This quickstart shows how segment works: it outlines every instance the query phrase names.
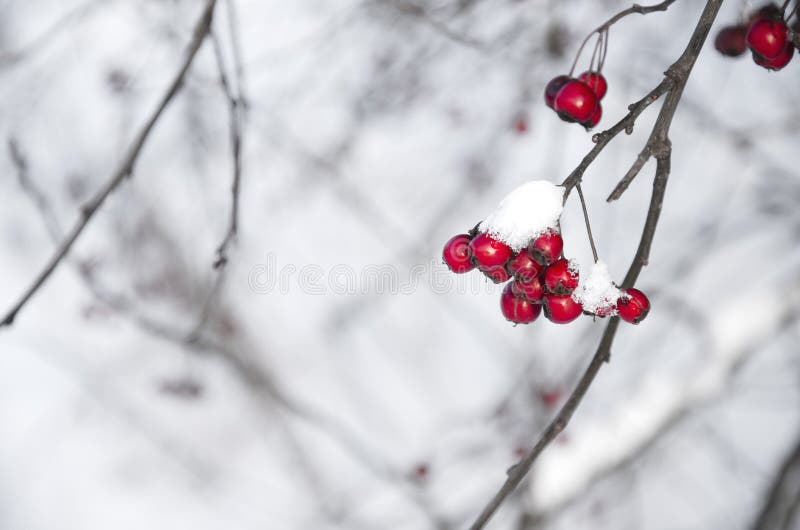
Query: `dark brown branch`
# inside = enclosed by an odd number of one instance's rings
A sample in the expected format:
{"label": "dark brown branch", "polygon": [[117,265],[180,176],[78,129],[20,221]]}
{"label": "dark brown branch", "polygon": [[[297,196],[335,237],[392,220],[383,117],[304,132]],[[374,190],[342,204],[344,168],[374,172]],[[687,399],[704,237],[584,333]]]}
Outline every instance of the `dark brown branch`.
{"label": "dark brown branch", "polygon": [[776,477],[767,495],[765,503],[752,526],[752,530],[790,530],[795,527],[791,526],[800,516],[800,439],[798,439],[795,446],[789,455],[782,463],[776,473]]}
{"label": "dark brown branch", "polygon": [[184,61],[155,110],[134,140],[122,162],[105,185],[86,203],[81,207],[79,219],[57,248],[54,254],[20,299],[7,313],[0,323],[0,327],[12,325],[18,313],[45,283],[67,255],[90,221],[106,200],[128,176],[132,175],[136,163],[144,145],[160,117],[178,92],[201,46],[209,32],[216,0],[208,0],[195,27]]}
{"label": "dark brown branch", "polygon": [[628,107],[629,111],[623,118],[610,128],[594,135],[592,139],[595,145],[561,184],[565,188],[564,195],[565,202],[574,187],[581,182],[583,175],[589,166],[609,143],[615,137],[622,131],[631,131],[639,115],[651,104],[672,88],[672,80],[665,78],[662,82],[641,99]]}
{"label": "dark brown branch", "polygon": [[[708,0],[686,48],[682,55],[668,70],[659,88],[666,83],[669,93],[654,126],[653,135],[660,140],[662,150],[657,157],[658,163],[650,207],[637,251],[626,275],[625,286],[631,286],[638,277],[647,260],[661,209],[670,168],[670,153],[668,133],[685,85],[719,10],[723,0]],[[595,354],[569,398],[545,429],[527,455],[518,463],[508,470],[506,481],[473,523],[469,530],[482,530],[497,510],[522,481],[544,449],[565,429],[603,364],[609,360],[611,347],[619,325],[619,317],[613,317],[606,326]],[[580,182],[580,176],[592,160],[576,169],[573,187]]]}

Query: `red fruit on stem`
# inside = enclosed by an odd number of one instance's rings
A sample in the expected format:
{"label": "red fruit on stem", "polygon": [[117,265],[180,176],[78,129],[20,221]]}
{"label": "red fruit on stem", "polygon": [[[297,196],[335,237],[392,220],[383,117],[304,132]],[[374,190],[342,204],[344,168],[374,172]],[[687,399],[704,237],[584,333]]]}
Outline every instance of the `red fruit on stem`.
{"label": "red fruit on stem", "polygon": [[586,84],[595,94],[598,100],[603,98],[607,91],[607,82],[603,75],[597,72],[592,72],[588,71],[581,74],[578,79]]}
{"label": "red fruit on stem", "polygon": [[547,265],[558,259],[561,254],[563,247],[563,240],[559,232],[553,230],[550,230],[538,236],[529,246],[529,251],[532,258],[542,265]]}
{"label": "red fruit on stem", "polygon": [[765,18],[761,18],[752,23],[747,33],[746,40],[750,49],[755,53],[766,59],[774,59],[780,55],[786,47],[788,40],[788,28],[786,24],[783,20],[772,20]]}
{"label": "red fruit on stem", "polygon": [[572,299],[571,295],[563,295],[548,293],[543,296],[542,304],[546,317],[552,322],[560,324],[568,323],[574,320],[580,316],[583,310],[581,304]]}
{"label": "red fruit on stem", "polygon": [[543,271],[543,266],[534,259],[527,248],[517,253],[508,263],[507,268],[510,273],[517,278],[524,280],[529,280],[537,277]]}
{"label": "red fruit on stem", "polygon": [[556,294],[569,294],[578,286],[579,280],[579,274],[571,265],[569,260],[563,258],[554,262],[545,269],[544,276],[545,287],[548,292]]}
{"label": "red fruit on stem", "polygon": [[725,56],[732,57],[736,57],[741,55],[746,51],[747,45],[746,38],[747,32],[747,28],[743,26],[726,26],[719,31],[715,39],[715,47],[718,52]]}
{"label": "red fruit on stem", "polygon": [[490,270],[495,268],[504,266],[512,254],[511,248],[501,241],[484,232],[477,235],[470,242],[470,248],[474,259],[477,266],[483,270]]}
{"label": "red fruit on stem", "polygon": [[788,41],[786,47],[783,52],[773,59],[766,59],[755,53],[751,54],[755,63],[767,69],[776,71],[782,69],[790,62],[794,55],[794,46]]}
{"label": "red fruit on stem", "polygon": [[541,312],[541,306],[514,295],[511,282],[504,289],[501,298],[501,310],[506,319],[512,322],[520,324],[526,324],[532,322],[538,317]]}
{"label": "red fruit on stem", "polygon": [[472,253],[470,249],[470,237],[466,234],[459,234],[450,239],[445,245],[443,251],[443,259],[451,271],[455,273],[465,273],[473,269],[475,266],[472,262]]}
{"label": "red fruit on stem", "polygon": [[524,280],[516,280],[511,283],[512,289],[515,295],[534,303],[539,303],[544,293],[544,288],[541,281],[538,277],[533,277],[535,278]]}
{"label": "red fruit on stem", "polygon": [[643,292],[634,288],[625,289],[626,297],[621,297],[617,302],[617,310],[620,318],[630,323],[637,324],[643,320],[647,315],[650,308],[650,304],[649,300]]}
{"label": "red fruit on stem", "polygon": [[565,84],[559,91],[554,101],[554,109],[563,120],[573,122],[584,122],[591,116],[594,111],[597,102],[597,98],[591,88],[582,81],[572,80]]}
{"label": "red fruit on stem", "polygon": [[509,280],[511,277],[505,267],[500,266],[493,269],[480,269],[483,274],[492,281],[497,284],[503,283]]}
{"label": "red fruit on stem", "polygon": [[545,88],[544,97],[546,105],[550,108],[554,108],[554,104],[556,96],[564,84],[565,84],[571,80],[570,76],[560,75],[549,81]]}
{"label": "red fruit on stem", "polygon": [[594,128],[599,122],[602,116],[602,107],[599,101],[596,105],[595,109],[591,117],[582,124],[588,129]]}

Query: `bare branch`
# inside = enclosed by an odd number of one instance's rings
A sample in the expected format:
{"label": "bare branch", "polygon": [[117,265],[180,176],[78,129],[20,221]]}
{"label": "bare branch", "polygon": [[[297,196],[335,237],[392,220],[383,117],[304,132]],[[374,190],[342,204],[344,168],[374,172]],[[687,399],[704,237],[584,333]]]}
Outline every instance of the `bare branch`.
{"label": "bare branch", "polygon": [[189,45],[186,57],[155,110],[134,140],[122,162],[105,185],[86,203],[80,208],[80,217],[71,230],[57,248],[54,254],[20,299],[7,313],[0,323],[0,327],[12,325],[18,313],[45,283],[67,255],[90,221],[111,194],[127,177],[133,174],[134,168],[143,147],[158,120],[178,92],[201,46],[210,30],[216,0],[208,0],[201,15],[195,26],[192,39]]}
{"label": "bare branch", "polygon": [[[663,151],[658,158],[658,164],[650,206],[639,245],[622,286],[632,286],[646,263],[659,218],[670,168],[670,154],[668,132],[687,81],[723,0],[708,0],[686,48],[682,55],[669,69],[659,88],[666,83],[669,93],[654,126],[652,135],[660,140]],[[479,530],[485,527],[494,514],[525,477],[541,453],[565,428],[594,380],[602,365],[610,359],[610,350],[619,325],[619,317],[612,317],[606,327],[595,354],[586,370],[566,402],[538,439],[534,446],[522,460],[508,470],[506,482],[489,502],[469,529]],[[580,176],[592,159],[573,172],[577,177],[573,178],[574,186],[580,182]]]}
{"label": "bare branch", "polygon": [[783,461],[776,473],[775,480],[771,486],[764,505],[752,526],[752,530],[790,530],[797,527],[791,526],[800,516],[800,437],[788,457]]}

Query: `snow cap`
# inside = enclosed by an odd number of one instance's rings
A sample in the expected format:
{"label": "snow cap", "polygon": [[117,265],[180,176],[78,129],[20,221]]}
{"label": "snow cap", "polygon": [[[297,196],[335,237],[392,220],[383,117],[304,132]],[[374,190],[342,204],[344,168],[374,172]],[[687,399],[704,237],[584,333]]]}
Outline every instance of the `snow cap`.
{"label": "snow cap", "polygon": [[514,251],[518,251],[528,245],[531,240],[550,229],[557,230],[557,224],[563,208],[563,188],[547,181],[541,180],[535,180],[522,185],[511,192],[500,202],[498,206],[479,226],[480,232],[487,232],[495,238],[509,245]]}
{"label": "snow cap", "polygon": [[626,296],[613,283],[607,266],[604,262],[598,261],[591,268],[587,274],[580,274],[580,283],[578,287],[572,295],[573,299],[581,303],[585,311],[592,313],[605,315],[616,314],[614,309],[619,298]]}

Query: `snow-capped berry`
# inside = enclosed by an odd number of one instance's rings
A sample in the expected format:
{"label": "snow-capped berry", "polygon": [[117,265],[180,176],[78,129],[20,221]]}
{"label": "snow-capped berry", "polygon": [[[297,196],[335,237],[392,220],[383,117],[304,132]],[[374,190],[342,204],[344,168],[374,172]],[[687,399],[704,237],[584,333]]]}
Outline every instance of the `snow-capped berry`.
{"label": "snow-capped berry", "polygon": [[497,284],[503,283],[509,280],[511,277],[505,267],[500,266],[492,269],[480,269],[483,274],[492,281]]}
{"label": "snow-capped berry", "polygon": [[581,304],[573,299],[570,295],[563,295],[550,293],[546,293],[542,300],[542,306],[546,316],[550,321],[560,324],[568,323],[574,320],[580,316],[583,310]]}
{"label": "snow-capped berry", "polygon": [[617,302],[617,311],[621,319],[634,324],[639,324],[648,314],[650,307],[650,302],[643,292],[634,288],[629,288],[625,290],[625,296],[622,296]]}
{"label": "snow-capped berry", "polygon": [[524,324],[532,322],[538,317],[541,312],[541,306],[514,295],[511,282],[504,289],[501,298],[501,310],[506,319],[515,323]]}
{"label": "snow-capped berry", "polygon": [[483,270],[490,270],[499,267],[503,267],[512,254],[511,248],[506,244],[496,239],[487,233],[481,232],[470,241],[470,248],[474,259],[477,266]]}
{"label": "snow-capped berry", "polygon": [[595,107],[593,114],[586,121],[581,124],[588,129],[593,129],[599,122],[602,116],[602,107],[599,100]]}
{"label": "snow-capped berry", "polygon": [[524,248],[511,259],[508,263],[507,268],[510,273],[517,278],[525,280],[536,278],[543,271],[543,266],[535,260],[533,258],[527,248]]}
{"label": "snow-capped berry", "polygon": [[773,59],[767,59],[762,57],[756,53],[751,54],[755,63],[767,69],[776,71],[782,69],[790,62],[794,55],[794,47],[789,41],[787,44],[783,52]]}
{"label": "snow-capped berry", "polygon": [[548,292],[556,294],[570,294],[579,285],[579,273],[569,260],[562,258],[554,262],[545,269],[544,276],[545,287]]}
{"label": "snow-capped berry", "polygon": [[554,104],[556,96],[564,84],[565,84],[571,80],[570,76],[560,75],[549,81],[545,88],[544,97],[546,105],[550,108],[554,108]]}
{"label": "snow-capped berry", "polygon": [[459,234],[450,239],[445,245],[443,251],[443,259],[451,271],[455,273],[465,273],[473,269],[476,266],[471,262],[472,255],[469,244],[471,238],[466,234]]}
{"label": "snow-capped berry", "polygon": [[774,59],[783,53],[786,47],[788,40],[788,28],[786,24],[783,20],[772,20],[768,18],[760,18],[751,24],[746,36],[746,40],[749,48],[755,53],[766,59]]}
{"label": "snow-capped berry", "polygon": [[564,121],[581,123],[587,120],[593,113],[598,100],[595,94],[590,87],[581,81],[575,80],[571,80],[564,84],[557,94],[554,101],[554,109]]}
{"label": "snow-capped berry", "polygon": [[563,247],[563,240],[559,232],[552,230],[548,230],[536,238],[529,246],[529,251],[532,258],[543,265],[547,265],[558,259],[561,254]]}
{"label": "snow-capped berry", "polygon": [[725,56],[732,57],[736,57],[742,55],[746,51],[747,45],[746,38],[747,32],[747,28],[743,26],[738,25],[734,26],[727,26],[721,29],[716,36],[714,45],[718,52]]}
{"label": "snow-capped berry", "polygon": [[586,84],[595,94],[598,100],[602,99],[605,95],[607,91],[607,82],[604,76],[601,73],[588,71],[581,74],[578,79]]}
{"label": "snow-capped berry", "polygon": [[515,295],[519,297],[524,298],[531,302],[539,303],[544,293],[544,289],[541,280],[537,277],[532,277],[534,278],[523,280],[517,279],[511,283],[512,289]]}

